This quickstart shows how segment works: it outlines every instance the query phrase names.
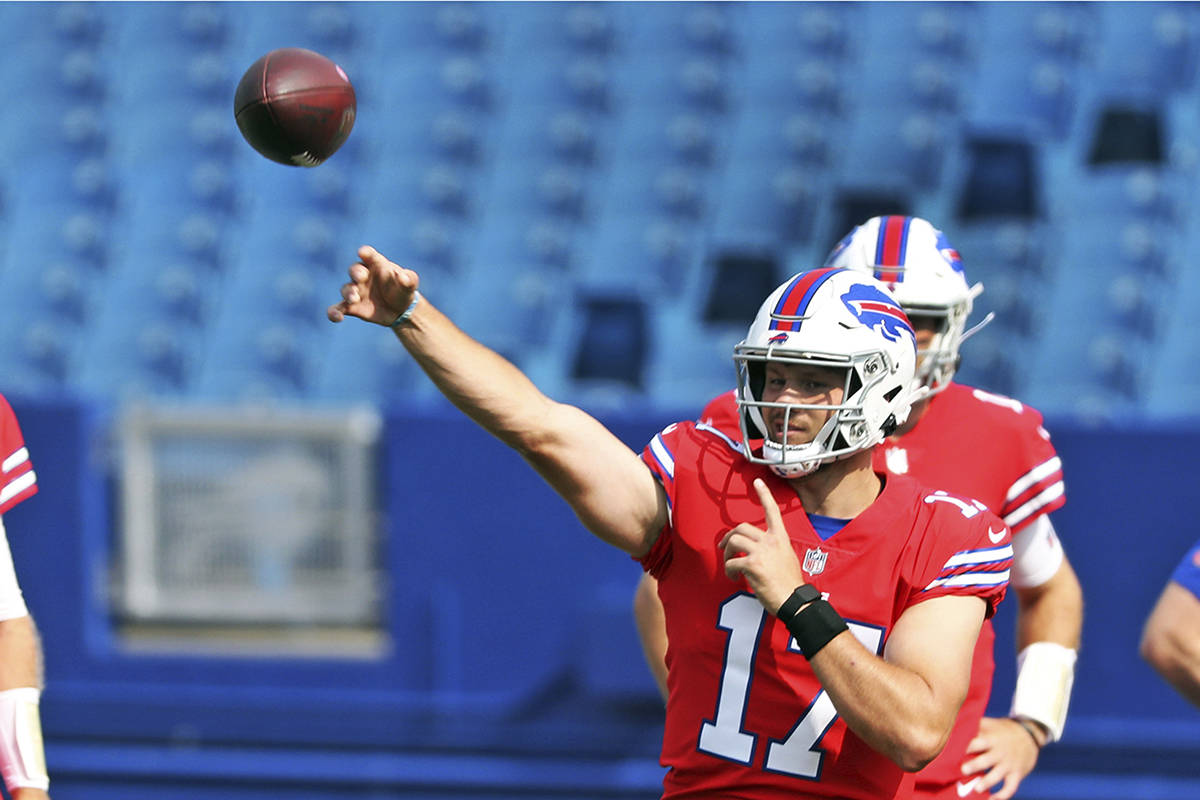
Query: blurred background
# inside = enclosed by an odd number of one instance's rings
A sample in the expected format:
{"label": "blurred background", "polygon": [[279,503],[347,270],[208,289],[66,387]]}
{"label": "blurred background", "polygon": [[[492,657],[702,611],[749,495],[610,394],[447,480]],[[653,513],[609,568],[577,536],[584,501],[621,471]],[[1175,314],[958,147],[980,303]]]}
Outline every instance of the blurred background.
{"label": "blurred background", "polygon": [[[1141,622],[1197,529],[1190,517],[1200,420],[1196,186],[1200,146],[1200,7],[1193,3],[177,3],[0,3],[0,34],[7,70],[0,113],[0,387],[19,413],[42,492],[5,517],[23,586],[46,643],[44,723],[55,798],[656,798],[661,708],[637,646],[629,606],[639,567],[584,534],[567,508],[512,455],[445,405],[392,337],[358,322],[333,327],[323,317],[362,242],[421,272],[423,290],[472,334],[512,359],[552,396],[588,407],[637,450],[666,422],[691,417],[733,382],[731,351],[763,297],[791,273],[815,266],[850,227],[878,213],[915,213],[943,229],[984,291],[972,319],[998,318],[965,346],[961,381],[1019,398],[1043,411],[1065,463],[1069,504],[1054,516],[1089,603],[1070,723],[1019,798],[1200,798],[1200,718],[1136,657]],[[265,51],[294,45],[321,51],[343,66],[358,91],[358,120],[347,144],[319,169],[294,169],[264,160],[239,138],[231,107],[238,78]],[[1000,623],[996,714],[1006,713],[1013,668],[1009,608]]]}

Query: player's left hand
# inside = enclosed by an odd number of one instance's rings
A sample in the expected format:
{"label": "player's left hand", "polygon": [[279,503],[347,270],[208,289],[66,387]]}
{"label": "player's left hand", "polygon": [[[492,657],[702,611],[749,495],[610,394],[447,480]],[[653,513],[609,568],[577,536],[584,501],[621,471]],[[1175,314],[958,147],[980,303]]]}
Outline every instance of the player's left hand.
{"label": "player's left hand", "polygon": [[1035,767],[1040,750],[1029,734],[1019,723],[1012,719],[983,717],[980,722],[979,731],[969,744],[966,753],[971,757],[962,766],[963,775],[982,773],[977,784],[977,791],[985,792],[1003,783],[1003,787],[991,796],[995,800],[1007,800],[1013,796],[1022,781]]}
{"label": "player's left hand", "polygon": [[765,513],[766,531],[744,522],[726,533],[719,545],[724,553],[726,575],[732,579],[743,577],[770,614],[774,614],[798,586],[806,582],[777,505],[763,479],[754,479],[754,488]]}

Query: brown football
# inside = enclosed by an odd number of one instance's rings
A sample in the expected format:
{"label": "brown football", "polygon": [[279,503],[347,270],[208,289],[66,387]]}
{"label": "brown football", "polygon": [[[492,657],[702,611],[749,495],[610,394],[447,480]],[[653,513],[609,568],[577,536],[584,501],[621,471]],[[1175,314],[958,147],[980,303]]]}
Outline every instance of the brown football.
{"label": "brown football", "polygon": [[252,64],[240,80],[235,93],[234,108],[236,122],[244,138],[257,152],[274,161],[294,166],[315,167],[327,159],[347,140],[355,121],[356,99],[354,88],[342,68],[325,56],[310,50],[299,48],[280,48],[267,53]]}

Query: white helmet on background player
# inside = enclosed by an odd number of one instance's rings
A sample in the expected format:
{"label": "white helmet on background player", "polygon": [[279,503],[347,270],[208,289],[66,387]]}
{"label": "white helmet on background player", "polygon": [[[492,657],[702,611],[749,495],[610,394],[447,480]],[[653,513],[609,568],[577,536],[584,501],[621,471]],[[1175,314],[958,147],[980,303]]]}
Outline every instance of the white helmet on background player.
{"label": "white helmet on background player", "polygon": [[929,348],[920,350],[915,386],[927,386],[932,395],[949,384],[960,363],[959,348],[962,342],[990,320],[991,315],[968,333],[964,330],[975,299],[983,290],[982,284],[969,285],[959,255],[943,234],[924,219],[908,216],[882,216],[872,218],[846,235],[827,257],[825,266],[845,268],[868,274],[885,283],[910,317],[928,317],[938,319],[938,327]]}
{"label": "white helmet on background player", "polygon": [[[824,268],[797,274],[776,289],[761,306],[744,340],[733,348],[738,377],[736,392],[747,459],[769,465],[781,477],[792,478],[809,474],[822,465],[875,446],[907,419],[911,403],[926,393],[922,389],[914,396],[912,388],[916,358],[915,335],[903,310],[883,284],[866,275],[848,270]],[[847,370],[843,401],[836,405],[763,402],[767,361]],[[770,439],[762,410],[769,407],[786,408],[788,415],[797,410],[817,409],[834,411],[811,442],[797,446]],[[750,440],[763,439],[761,451],[755,452]]]}

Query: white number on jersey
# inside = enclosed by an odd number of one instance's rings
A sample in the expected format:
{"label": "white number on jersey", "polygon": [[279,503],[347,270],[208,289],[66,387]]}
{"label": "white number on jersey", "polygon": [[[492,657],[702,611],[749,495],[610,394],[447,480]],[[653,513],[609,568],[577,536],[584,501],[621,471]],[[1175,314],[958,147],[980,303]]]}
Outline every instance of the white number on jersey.
{"label": "white number on jersey", "polygon": [[937,490],[923,499],[926,504],[940,501],[949,503],[959,508],[964,517],[968,519],[972,518],[982,511],[987,510],[987,506],[976,500],[966,501],[958,497],[949,494],[942,490]]}
{"label": "white number on jersey", "polygon": [[[722,604],[718,626],[730,632],[714,721],[702,722],[698,745],[700,751],[748,765],[752,762],[758,735],[741,729],[749,694],[754,661],[766,622],[767,612],[754,596],[740,592]],[[765,770],[810,779],[819,779],[824,754],[818,744],[837,719],[837,711],[826,692],[821,689],[784,740],[771,740],[767,750]],[[883,629],[847,621],[851,632],[872,653],[878,654],[883,636]],[[793,638],[787,649],[803,658]]]}
{"label": "white number on jersey", "polygon": [[1019,414],[1023,413],[1024,406],[1021,402],[1009,397],[975,389],[972,396],[981,401],[1008,408]]}

